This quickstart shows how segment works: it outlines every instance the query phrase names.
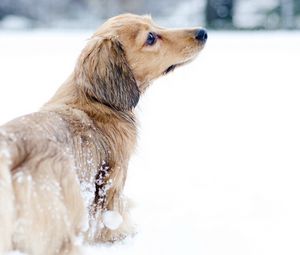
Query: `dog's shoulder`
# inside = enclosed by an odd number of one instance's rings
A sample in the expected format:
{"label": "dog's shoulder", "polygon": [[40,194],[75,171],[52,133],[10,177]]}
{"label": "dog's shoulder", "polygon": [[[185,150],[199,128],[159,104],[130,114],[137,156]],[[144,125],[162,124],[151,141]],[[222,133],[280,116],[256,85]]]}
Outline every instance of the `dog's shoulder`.
{"label": "dog's shoulder", "polygon": [[37,112],[19,117],[13,120],[6,123],[0,129],[2,134],[6,134],[7,136],[25,139],[41,139],[43,138],[51,140],[51,136],[59,138],[58,134],[63,133],[61,131],[66,129],[67,125],[63,118],[58,114],[54,112]]}

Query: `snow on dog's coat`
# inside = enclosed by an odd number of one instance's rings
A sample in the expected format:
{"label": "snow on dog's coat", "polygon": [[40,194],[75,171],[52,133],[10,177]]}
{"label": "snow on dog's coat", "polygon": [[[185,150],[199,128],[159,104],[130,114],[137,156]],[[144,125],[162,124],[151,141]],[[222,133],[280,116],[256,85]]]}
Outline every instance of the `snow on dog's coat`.
{"label": "snow on dog's coat", "polygon": [[183,29],[169,30],[156,26],[149,17],[126,14],[108,20],[91,38],[82,52],[72,74],[48,103],[38,112],[13,120],[1,128],[0,136],[0,253],[15,250],[33,255],[48,254],[76,254],[81,253],[76,246],[76,237],[81,235],[87,243],[119,240],[133,231],[128,214],[128,206],[122,193],[126,178],[128,162],[136,143],[137,130],[133,111],[139,100],[140,95],[154,79],[193,59],[203,47],[206,39],[205,31],[197,29]]}

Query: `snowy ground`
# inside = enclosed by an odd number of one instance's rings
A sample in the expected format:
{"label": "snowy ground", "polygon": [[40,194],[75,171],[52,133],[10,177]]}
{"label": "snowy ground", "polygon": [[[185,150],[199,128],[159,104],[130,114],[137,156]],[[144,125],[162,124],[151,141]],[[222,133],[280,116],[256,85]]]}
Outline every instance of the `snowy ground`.
{"label": "snowy ground", "polygon": [[[124,254],[139,255],[185,254],[194,255],[265,255],[300,254],[300,81],[299,77],[300,33],[228,33],[210,33],[206,49],[196,61],[155,82],[143,98],[137,110],[140,120],[140,142],[136,153],[132,160],[126,189],[128,194],[137,204],[134,215],[139,227],[139,234],[118,244],[95,247],[85,247],[85,254],[118,255]],[[75,60],[89,33],[84,32],[0,32],[0,124],[25,113],[34,111],[49,98],[71,71]]]}

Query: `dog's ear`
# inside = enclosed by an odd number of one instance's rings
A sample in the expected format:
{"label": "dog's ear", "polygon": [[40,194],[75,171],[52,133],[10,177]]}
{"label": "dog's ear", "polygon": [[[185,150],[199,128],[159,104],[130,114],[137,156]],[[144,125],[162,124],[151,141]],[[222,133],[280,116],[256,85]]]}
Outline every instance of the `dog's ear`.
{"label": "dog's ear", "polygon": [[75,78],[83,90],[87,98],[104,104],[117,110],[130,110],[137,105],[140,96],[140,92],[133,74],[128,64],[122,44],[115,38],[93,38],[82,52],[78,61],[75,71]]}

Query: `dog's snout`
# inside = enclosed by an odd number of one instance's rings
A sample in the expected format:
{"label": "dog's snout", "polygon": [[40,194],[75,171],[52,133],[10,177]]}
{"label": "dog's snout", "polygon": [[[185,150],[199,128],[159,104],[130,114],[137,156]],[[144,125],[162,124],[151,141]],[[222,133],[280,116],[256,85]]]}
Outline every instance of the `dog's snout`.
{"label": "dog's snout", "polygon": [[207,32],[205,29],[198,29],[196,32],[195,37],[197,40],[203,43],[205,43],[206,42],[208,37]]}

